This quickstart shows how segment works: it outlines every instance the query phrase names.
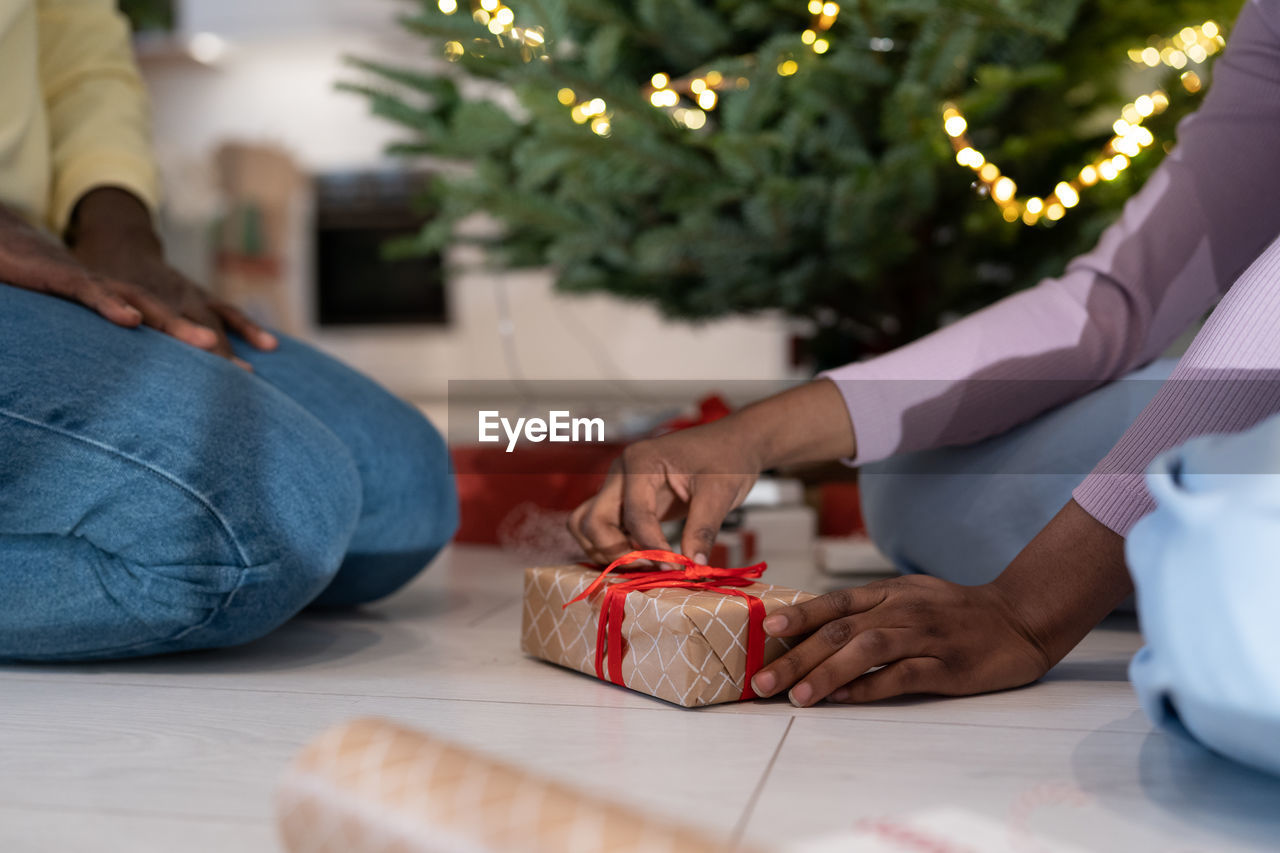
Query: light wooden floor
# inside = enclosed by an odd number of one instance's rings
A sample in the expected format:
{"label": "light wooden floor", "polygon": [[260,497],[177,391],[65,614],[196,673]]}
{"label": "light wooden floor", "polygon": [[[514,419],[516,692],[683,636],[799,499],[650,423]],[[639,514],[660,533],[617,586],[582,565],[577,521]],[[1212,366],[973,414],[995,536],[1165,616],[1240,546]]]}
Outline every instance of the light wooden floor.
{"label": "light wooden floor", "polygon": [[[273,636],[243,649],[86,667],[0,667],[0,851],[276,851],[272,817],[272,786],[293,754],[326,726],[359,715],[383,715],[435,732],[583,786],[599,786],[604,779],[634,804],[768,845],[849,828],[861,818],[903,819],[946,806],[980,816],[1008,830],[998,846],[958,836],[958,849],[1048,850],[1061,841],[1089,851],[1218,851],[1280,848],[1280,782],[1236,767],[1148,725],[1125,678],[1127,660],[1140,643],[1132,621],[1115,620],[1098,629],[1046,681],[1022,690],[958,700],[920,700],[797,711],[783,701],[760,702],[688,711],[528,659],[518,651],[520,561],[493,549],[455,547],[404,593],[357,616],[303,616]],[[773,566],[771,580],[820,591],[832,585],[805,565]]]}

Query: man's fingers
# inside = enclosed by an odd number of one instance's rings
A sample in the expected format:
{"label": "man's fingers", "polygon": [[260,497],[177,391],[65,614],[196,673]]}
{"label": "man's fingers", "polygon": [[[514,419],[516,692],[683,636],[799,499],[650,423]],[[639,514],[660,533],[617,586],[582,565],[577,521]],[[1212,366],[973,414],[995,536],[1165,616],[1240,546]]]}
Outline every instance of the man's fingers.
{"label": "man's fingers", "polygon": [[144,319],[143,313],[123,298],[102,286],[86,281],[78,290],[75,299],[96,312],[109,321],[118,325],[131,328],[140,325]]}
{"label": "man's fingers", "polygon": [[114,288],[122,285],[94,274],[70,261],[42,257],[34,259],[24,278],[23,286],[80,303],[117,325],[135,327],[144,321],[143,313],[115,292]]}
{"label": "man's fingers", "polygon": [[699,563],[706,564],[711,554],[716,536],[726,516],[733,508],[738,496],[738,490],[733,481],[713,475],[704,475],[693,480],[688,511],[682,537],[682,553]]}
{"label": "man's fingers", "polygon": [[[925,651],[921,634],[912,628],[870,628],[857,634],[816,665],[793,686],[788,697],[797,707],[807,707],[825,698],[835,690],[867,673],[871,669],[892,664],[898,660],[920,654]],[[818,631],[807,643],[815,642],[828,627],[841,623],[833,622]]]}
{"label": "man's fingers", "polygon": [[948,672],[945,664],[936,657],[912,657],[900,660],[874,672],[856,678],[850,683],[832,692],[828,697],[830,701],[850,704],[876,701],[903,695],[927,693],[948,693],[946,679]]}
{"label": "man's fingers", "polygon": [[885,594],[881,584],[874,583],[863,587],[837,590],[796,605],[780,608],[764,620],[763,627],[770,636],[793,636],[811,632],[828,623],[843,617],[867,611],[884,601]]}
{"label": "man's fingers", "polygon": [[209,306],[222,320],[228,328],[259,350],[268,351],[273,350],[279,345],[276,337],[253,321],[239,309],[227,303],[216,301],[211,301]]}
{"label": "man's fingers", "polygon": [[137,288],[129,287],[120,294],[142,312],[145,324],[196,348],[212,351],[217,350],[223,339],[214,329],[196,323],[184,317],[161,301]]}

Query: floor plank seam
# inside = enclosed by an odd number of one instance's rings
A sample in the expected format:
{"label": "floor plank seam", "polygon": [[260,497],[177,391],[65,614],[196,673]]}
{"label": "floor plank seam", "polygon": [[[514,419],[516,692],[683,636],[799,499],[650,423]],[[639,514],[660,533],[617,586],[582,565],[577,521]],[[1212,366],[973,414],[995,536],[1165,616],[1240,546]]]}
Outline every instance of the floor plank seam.
{"label": "floor plank seam", "polygon": [[748,800],[740,817],[731,834],[731,847],[736,848],[740,846],[748,823],[786,740],[796,719],[796,715],[792,714],[758,782]]}

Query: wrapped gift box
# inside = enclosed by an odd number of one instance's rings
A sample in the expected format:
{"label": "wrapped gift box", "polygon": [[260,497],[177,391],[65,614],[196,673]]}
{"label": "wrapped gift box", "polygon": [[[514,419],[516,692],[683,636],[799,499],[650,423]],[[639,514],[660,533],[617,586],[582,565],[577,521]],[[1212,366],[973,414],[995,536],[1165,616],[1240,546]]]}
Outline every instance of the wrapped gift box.
{"label": "wrapped gift box", "polygon": [[[788,640],[765,637],[760,623],[768,612],[815,597],[809,593],[758,582],[764,564],[741,569],[717,569],[696,565],[681,555],[665,552],[637,551],[604,570],[579,564],[530,568],[525,573],[522,648],[528,654],[689,708],[755,697],[749,686],[750,675],[791,648]],[[639,558],[681,565],[680,570],[609,573]]]}

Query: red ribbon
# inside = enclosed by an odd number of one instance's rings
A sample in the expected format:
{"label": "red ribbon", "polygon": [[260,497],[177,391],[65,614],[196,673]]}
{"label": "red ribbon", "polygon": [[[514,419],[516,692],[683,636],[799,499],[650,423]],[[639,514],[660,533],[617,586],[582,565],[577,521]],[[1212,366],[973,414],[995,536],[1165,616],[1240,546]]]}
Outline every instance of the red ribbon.
{"label": "red ribbon", "polygon": [[[601,588],[604,592],[597,632],[595,665],[597,677],[626,687],[621,675],[623,647],[622,626],[625,616],[625,598],[632,591],[665,588],[697,589],[740,597],[747,601],[749,607],[744,684],[741,700],[757,698],[751,687],[751,679],[762,666],[765,638],[762,624],[766,614],[765,607],[760,599],[735,587],[751,586],[768,567],[764,562],[741,568],[720,568],[697,564],[686,556],[666,550],[637,550],[629,553],[612,562],[585,590],[563,607],[585,599]],[[682,565],[684,569],[626,572],[624,580],[616,577],[609,582],[606,577],[617,568],[646,558],[652,561]],[[605,674],[606,649],[609,677]]]}

